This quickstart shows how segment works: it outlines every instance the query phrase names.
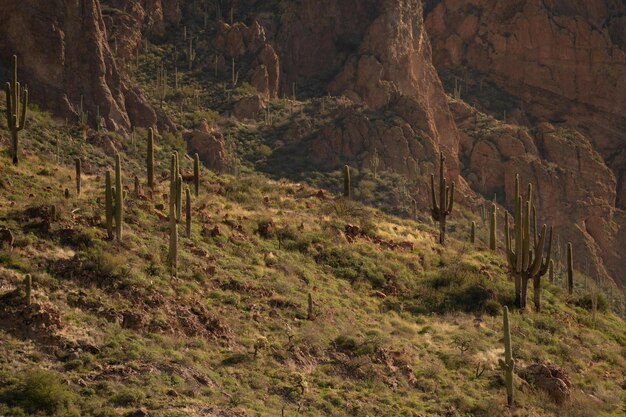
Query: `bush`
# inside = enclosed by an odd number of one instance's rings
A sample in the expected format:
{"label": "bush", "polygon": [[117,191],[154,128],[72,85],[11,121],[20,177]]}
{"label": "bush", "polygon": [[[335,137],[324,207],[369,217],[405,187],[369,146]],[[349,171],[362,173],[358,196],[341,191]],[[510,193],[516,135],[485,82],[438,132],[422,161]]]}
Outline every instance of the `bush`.
{"label": "bush", "polygon": [[[591,294],[588,293],[576,299],[575,304],[580,307],[590,311],[592,310],[592,299]],[[606,298],[602,293],[598,293],[597,298],[597,311],[602,312],[606,312],[608,308],[608,302]]]}
{"label": "bush", "polygon": [[43,412],[48,414],[52,414],[67,409],[75,401],[75,396],[63,382],[58,373],[39,369],[34,370],[29,370],[14,384],[12,384],[0,392],[0,401],[3,401],[10,405],[20,407],[28,413],[34,413]]}

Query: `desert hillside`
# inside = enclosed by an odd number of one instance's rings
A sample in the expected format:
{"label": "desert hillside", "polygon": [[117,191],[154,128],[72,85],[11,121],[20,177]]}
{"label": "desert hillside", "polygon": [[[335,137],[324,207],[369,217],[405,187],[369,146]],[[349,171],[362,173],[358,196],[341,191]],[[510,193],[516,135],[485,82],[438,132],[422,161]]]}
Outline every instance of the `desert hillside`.
{"label": "desert hillside", "polygon": [[7,83],[0,105],[0,415],[111,416],[617,416],[626,414],[625,246],[626,94],[626,6],[612,1],[484,1],[358,0],[246,1],[171,0],[3,0],[0,5],[0,80]]}

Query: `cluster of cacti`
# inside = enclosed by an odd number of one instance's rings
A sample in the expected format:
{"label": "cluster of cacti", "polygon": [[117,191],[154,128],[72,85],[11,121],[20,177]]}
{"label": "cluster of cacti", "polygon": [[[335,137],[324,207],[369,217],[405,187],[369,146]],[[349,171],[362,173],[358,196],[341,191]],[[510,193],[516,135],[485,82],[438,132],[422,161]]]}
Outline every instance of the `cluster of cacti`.
{"label": "cluster of cacti", "polygon": [[572,246],[571,242],[568,242],[567,247],[567,276],[568,294],[573,295],[574,282],[574,278],[573,257]]}
{"label": "cluster of cacti", "polygon": [[81,171],[82,173],[81,164],[81,159],[76,157],[75,162],[75,168],[76,184],[77,196],[80,196],[81,192]]}
{"label": "cluster of cacti", "polygon": [[149,128],[148,134],[147,145],[147,155],[146,159],[147,175],[147,182],[148,186],[152,189],[154,188],[154,132],[152,128]]}
{"label": "cluster of cacti", "polygon": [[[513,229],[514,246],[511,241],[511,231],[509,227],[509,213],[505,214],[505,237],[506,255],[509,266],[509,270],[515,281],[515,291],[516,307],[525,308],[526,304],[528,281],[533,280],[535,310],[540,311],[540,279],[547,272],[551,254],[552,238],[552,228],[550,228],[546,255],[544,258],[544,248],[547,228],[544,224],[539,235],[537,235],[536,214],[532,201],[532,187],[529,183],[527,200],[524,205],[520,193],[519,175],[516,175],[515,186],[515,211]],[[534,225],[534,231],[531,235],[531,218]]]}
{"label": "cluster of cacti", "polygon": [[451,214],[453,208],[455,183],[453,181],[449,188],[446,184],[446,179],[444,176],[444,166],[445,158],[442,152],[440,153],[439,182],[439,202],[437,199],[435,188],[435,181],[434,174],[431,174],[431,199],[432,203],[431,214],[433,220],[439,222],[440,233],[439,238],[439,244],[445,244],[446,220],[447,216]]}
{"label": "cluster of cacti", "polygon": [[194,176],[194,186],[195,196],[197,197],[199,196],[200,176],[200,161],[199,156],[196,152],[194,158],[194,164],[193,168]]}
{"label": "cluster of cacti", "polygon": [[497,229],[497,208],[495,203],[493,203],[492,208],[490,220],[490,235],[489,246],[490,250],[495,251],[497,248],[496,231],[497,233],[496,227]]}
{"label": "cluster of cacti", "polygon": [[17,55],[12,56],[12,80],[6,84],[6,111],[7,125],[12,137],[12,147],[11,152],[13,164],[18,164],[19,137],[19,131],[23,130],[25,126],[26,113],[28,105],[28,90],[25,86],[23,89],[17,79]]}
{"label": "cluster of cacti", "polygon": [[513,406],[513,374],[515,362],[512,356],[511,335],[508,315],[509,311],[507,306],[503,306],[503,327],[504,335],[505,355],[504,360],[500,359],[499,362],[501,368],[505,374],[505,384],[507,392],[507,403],[509,407]]}
{"label": "cluster of cacti", "polygon": [[351,194],[351,182],[350,167],[346,164],[343,169],[343,178],[344,182],[343,189],[343,194],[344,198],[349,199],[351,199],[352,195]]}

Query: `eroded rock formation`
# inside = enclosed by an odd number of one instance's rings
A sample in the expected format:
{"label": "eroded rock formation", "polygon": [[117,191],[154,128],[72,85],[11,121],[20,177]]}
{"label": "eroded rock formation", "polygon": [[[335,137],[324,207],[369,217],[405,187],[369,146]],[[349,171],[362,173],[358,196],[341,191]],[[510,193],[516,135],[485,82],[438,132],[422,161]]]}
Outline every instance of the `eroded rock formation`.
{"label": "eroded rock formation", "polygon": [[54,0],[42,2],[35,0],[8,0],[3,2],[0,17],[0,55],[5,63],[12,54],[18,55],[21,79],[29,85],[31,93],[31,101],[62,115],[76,114],[83,95],[85,110],[90,112],[90,119],[93,124],[97,108],[110,129],[129,129],[131,125],[151,126],[156,124],[156,115],[143,95],[135,88],[118,68],[109,45],[109,40],[98,0],[84,0],[80,2]]}

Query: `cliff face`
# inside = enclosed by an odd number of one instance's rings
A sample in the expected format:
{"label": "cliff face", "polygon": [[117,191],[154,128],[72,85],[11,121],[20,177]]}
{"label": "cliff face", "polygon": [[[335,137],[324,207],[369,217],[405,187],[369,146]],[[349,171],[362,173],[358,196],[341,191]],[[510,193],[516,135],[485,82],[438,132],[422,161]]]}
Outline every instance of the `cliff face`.
{"label": "cliff face", "polygon": [[31,101],[61,115],[76,113],[83,95],[85,110],[89,112],[93,124],[97,106],[108,127],[112,129],[129,129],[131,125],[150,126],[156,124],[156,115],[138,89],[134,88],[124,74],[119,70],[109,47],[106,26],[97,0],[69,1],[54,0],[42,2],[37,0],[8,0],[3,2],[0,17],[0,55],[6,63],[12,54],[18,55],[20,78],[27,81],[31,94]]}
{"label": "cliff face", "polygon": [[521,99],[524,109],[541,121],[558,122],[577,129],[587,136],[618,178],[617,205],[626,209],[626,45],[624,41],[626,3],[595,0],[516,0],[501,2],[478,0],[443,0],[428,14],[427,25],[434,47],[434,62],[439,69],[452,68],[465,64],[489,76],[508,92]]}
{"label": "cliff face", "polygon": [[[353,102],[375,110],[391,109],[415,128],[422,130],[427,141],[441,147],[449,157],[450,171],[455,177],[458,173],[458,133],[452,119],[441,83],[432,64],[430,43],[424,27],[421,0],[389,0],[366,1],[346,0],[307,0],[303,2],[289,2],[281,16],[281,26],[277,38],[278,48],[285,76],[283,85],[290,86],[292,82],[308,84],[312,78],[325,80],[325,90],[332,95],[344,95]],[[358,149],[364,146],[370,153],[374,149],[364,145],[378,142],[378,151],[383,153],[383,158],[401,173],[410,174],[421,155],[411,151],[414,147],[407,144],[416,138],[411,132],[408,137],[397,129],[396,140],[377,140],[382,134],[377,134],[361,143],[359,139],[366,132],[380,131],[366,118],[357,123],[360,127],[356,128],[354,123],[349,123],[337,134],[330,136],[337,138],[339,149]],[[354,158],[355,151],[337,155],[337,160]],[[323,142],[326,135],[321,135],[315,149],[324,149]],[[324,160],[332,155],[320,154],[313,156]],[[397,142],[404,144],[400,147],[394,146]]]}
{"label": "cliff face", "polygon": [[[443,0],[435,5],[429,13],[426,22],[433,46],[434,63],[439,70],[453,70],[464,64],[485,75],[522,103],[517,113],[529,115],[528,130],[505,126],[482,135],[471,109],[460,104],[454,106],[457,124],[463,129],[461,151],[464,173],[475,190],[488,193],[497,192],[510,207],[512,176],[519,171],[524,181],[536,183],[538,202],[544,221],[557,227],[557,233],[574,243],[579,257],[576,267],[580,269],[588,262],[590,272],[620,280],[626,271],[626,263],[617,248],[621,247],[626,225],[622,209],[626,206],[626,66],[623,17],[626,5],[601,1],[575,0],[543,0],[495,2],[482,0]],[[580,133],[562,131],[562,127],[574,129]]]}

